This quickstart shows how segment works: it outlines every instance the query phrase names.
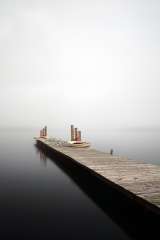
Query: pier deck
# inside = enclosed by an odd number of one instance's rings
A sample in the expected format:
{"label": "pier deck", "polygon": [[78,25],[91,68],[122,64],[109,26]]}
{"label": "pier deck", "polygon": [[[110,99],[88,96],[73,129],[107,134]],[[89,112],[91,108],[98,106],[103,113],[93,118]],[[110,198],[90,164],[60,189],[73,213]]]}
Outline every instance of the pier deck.
{"label": "pier deck", "polygon": [[82,165],[90,169],[99,174],[105,178],[117,184],[123,188],[129,191],[155,205],[160,208],[160,166],[141,162],[140,161],[128,160],[127,157],[115,156],[108,153],[101,152],[94,149],[88,148],[80,148],[68,147],[62,142],[48,139],[38,138],[37,141],[43,143],[53,149],[68,156]]}

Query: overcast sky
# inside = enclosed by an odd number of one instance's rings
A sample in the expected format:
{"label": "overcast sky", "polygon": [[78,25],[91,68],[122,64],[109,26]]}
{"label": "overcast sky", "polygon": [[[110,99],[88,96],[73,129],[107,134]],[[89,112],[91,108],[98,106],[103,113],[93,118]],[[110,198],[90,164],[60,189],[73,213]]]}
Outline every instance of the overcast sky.
{"label": "overcast sky", "polygon": [[107,127],[158,126],[160,122],[160,7],[160,1],[155,0],[51,0],[0,0],[0,119],[0,126],[40,126],[44,124],[57,128],[65,127],[73,123],[81,127],[103,129]]}

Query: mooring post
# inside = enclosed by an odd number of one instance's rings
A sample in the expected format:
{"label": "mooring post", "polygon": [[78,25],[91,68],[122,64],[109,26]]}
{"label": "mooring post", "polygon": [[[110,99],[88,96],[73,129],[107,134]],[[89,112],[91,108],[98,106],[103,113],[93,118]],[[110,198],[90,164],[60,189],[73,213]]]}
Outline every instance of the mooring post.
{"label": "mooring post", "polygon": [[110,152],[111,155],[113,155],[113,149],[111,149]]}
{"label": "mooring post", "polygon": [[42,129],[43,133],[43,138],[45,135],[45,128]]}
{"label": "mooring post", "polygon": [[75,141],[77,141],[78,137],[78,128],[75,128]]}
{"label": "mooring post", "polygon": [[47,137],[47,126],[45,126],[44,129],[45,137]]}
{"label": "mooring post", "polygon": [[75,132],[74,125],[71,125],[71,141],[74,141],[75,139]]}
{"label": "mooring post", "polygon": [[81,131],[78,131],[78,135],[77,140],[80,141],[81,141]]}

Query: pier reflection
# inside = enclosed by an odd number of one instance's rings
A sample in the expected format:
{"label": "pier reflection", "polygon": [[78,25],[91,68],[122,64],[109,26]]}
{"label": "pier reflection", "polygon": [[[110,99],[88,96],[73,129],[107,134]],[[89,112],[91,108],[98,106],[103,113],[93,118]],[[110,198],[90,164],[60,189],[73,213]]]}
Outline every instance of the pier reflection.
{"label": "pier reflection", "polygon": [[47,158],[45,153],[37,147],[36,148],[36,152],[39,156],[39,157],[41,164],[42,165],[46,167],[47,167]]}

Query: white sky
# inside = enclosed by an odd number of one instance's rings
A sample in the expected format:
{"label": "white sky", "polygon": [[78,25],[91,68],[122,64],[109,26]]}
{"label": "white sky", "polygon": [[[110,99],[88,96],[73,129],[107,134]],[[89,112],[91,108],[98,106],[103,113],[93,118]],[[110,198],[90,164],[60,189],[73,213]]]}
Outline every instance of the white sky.
{"label": "white sky", "polygon": [[73,123],[82,128],[104,129],[108,127],[151,126],[158,126],[160,121],[160,44],[160,1],[156,0],[61,0],[0,0],[0,119],[0,126],[41,126],[45,124],[57,128],[65,127]]}

